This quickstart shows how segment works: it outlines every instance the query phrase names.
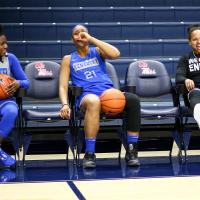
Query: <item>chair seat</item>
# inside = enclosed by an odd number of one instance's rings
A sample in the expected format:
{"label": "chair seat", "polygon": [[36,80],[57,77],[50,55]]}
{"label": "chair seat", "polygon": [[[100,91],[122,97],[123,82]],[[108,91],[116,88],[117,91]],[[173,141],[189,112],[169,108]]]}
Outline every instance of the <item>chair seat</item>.
{"label": "chair seat", "polygon": [[168,106],[170,107],[163,107],[165,108],[161,107],[160,108],[158,107],[157,107],[153,108],[155,107],[149,108],[150,107],[146,108],[141,108],[141,113],[142,117],[146,117],[144,116],[149,117],[147,116],[152,117],[156,117],[154,116],[159,117],[159,116],[161,117],[165,117],[178,116],[179,112],[179,111],[178,107],[172,107]]}
{"label": "chair seat", "polygon": [[44,120],[48,121],[55,120],[59,120],[62,118],[59,115],[59,111],[54,111],[56,110],[51,111],[47,110],[49,111],[40,110],[34,111],[36,110],[24,110],[23,113],[24,118],[27,120]]}

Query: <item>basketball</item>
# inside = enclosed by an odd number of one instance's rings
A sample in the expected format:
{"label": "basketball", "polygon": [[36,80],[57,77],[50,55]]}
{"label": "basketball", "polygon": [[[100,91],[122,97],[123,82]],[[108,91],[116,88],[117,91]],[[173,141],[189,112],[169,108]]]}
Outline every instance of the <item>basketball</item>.
{"label": "basketball", "polygon": [[0,74],[0,99],[5,99],[11,96],[8,92],[7,94],[6,88],[8,85],[12,83],[14,79],[11,77],[5,74]]}
{"label": "basketball", "polygon": [[102,112],[103,112],[110,115],[115,115],[122,112],[124,109],[126,101],[123,92],[117,89],[112,88],[103,92],[101,96],[100,95],[101,106]]}

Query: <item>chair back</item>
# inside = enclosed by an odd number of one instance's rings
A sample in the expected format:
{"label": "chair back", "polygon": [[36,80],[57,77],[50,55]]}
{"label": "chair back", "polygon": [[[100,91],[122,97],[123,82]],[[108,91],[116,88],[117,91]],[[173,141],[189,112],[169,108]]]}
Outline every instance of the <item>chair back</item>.
{"label": "chair back", "polygon": [[120,82],[118,77],[117,74],[115,67],[110,63],[106,62],[106,70],[108,74],[108,75],[112,81],[113,83],[114,88],[119,89],[120,89]]}
{"label": "chair back", "polygon": [[158,97],[167,94],[171,93],[171,80],[167,71],[163,63],[153,60],[140,60],[130,64],[127,70],[126,75],[125,82],[126,86],[134,86],[136,87],[135,92],[138,96],[143,97]]}
{"label": "chair back", "polygon": [[30,82],[30,86],[28,90],[27,91],[27,96],[32,98],[39,99],[49,99],[58,97],[59,87],[59,74],[60,66],[58,63],[50,61],[35,61],[25,66],[25,72]]}

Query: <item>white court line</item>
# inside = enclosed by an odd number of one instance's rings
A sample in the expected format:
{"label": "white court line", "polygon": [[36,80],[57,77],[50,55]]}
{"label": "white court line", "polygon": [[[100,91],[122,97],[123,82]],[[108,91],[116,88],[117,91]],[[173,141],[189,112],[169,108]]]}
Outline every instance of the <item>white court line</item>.
{"label": "white court line", "polygon": [[[62,160],[66,159],[66,154],[44,154],[40,155],[26,155],[26,160]],[[164,156],[168,157],[169,155],[169,151],[141,151],[143,152],[139,152],[139,157],[159,157]],[[118,154],[118,152],[113,152],[115,153],[98,153],[96,154],[97,158],[117,158]],[[200,150],[188,150],[187,152],[188,156],[192,156],[199,155],[200,157]],[[123,158],[125,154],[125,151],[122,151],[122,153],[121,157]],[[73,159],[72,154],[70,154],[69,157],[69,159]],[[79,157],[83,158],[84,154],[80,154],[82,155]]]}

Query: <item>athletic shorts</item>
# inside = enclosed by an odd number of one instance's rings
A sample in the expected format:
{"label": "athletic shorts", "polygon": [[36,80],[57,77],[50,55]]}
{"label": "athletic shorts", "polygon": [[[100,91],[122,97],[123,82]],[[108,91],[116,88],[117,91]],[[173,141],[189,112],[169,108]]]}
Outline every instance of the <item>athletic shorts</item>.
{"label": "athletic shorts", "polygon": [[104,91],[113,87],[112,85],[95,85],[89,88],[85,89],[84,90],[81,95],[77,98],[76,102],[76,106],[79,107],[80,107],[81,102],[86,95],[91,94],[97,95],[99,98]]}

